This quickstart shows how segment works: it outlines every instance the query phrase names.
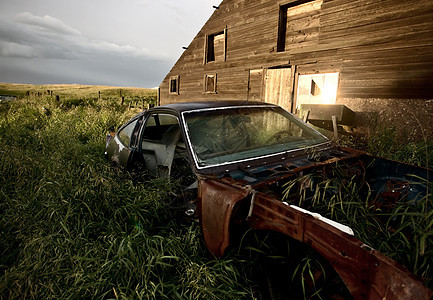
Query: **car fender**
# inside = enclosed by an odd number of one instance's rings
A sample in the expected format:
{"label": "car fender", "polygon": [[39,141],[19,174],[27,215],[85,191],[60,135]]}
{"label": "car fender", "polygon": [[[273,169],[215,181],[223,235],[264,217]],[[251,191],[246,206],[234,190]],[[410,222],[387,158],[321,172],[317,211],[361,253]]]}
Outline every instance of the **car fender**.
{"label": "car fender", "polygon": [[244,189],[239,189],[214,180],[199,180],[199,190],[197,207],[199,215],[203,237],[207,247],[210,252],[219,257],[223,256],[225,250],[229,244],[229,227],[234,207],[238,202],[248,196],[249,191]]}
{"label": "car fender", "polygon": [[285,203],[277,199],[270,198],[263,194],[257,193],[251,218],[249,220],[251,228],[273,230],[295,239],[311,247],[326,259],[340,276],[355,299],[429,299],[433,296],[433,292],[424,285],[421,280],[412,274],[408,269],[359,240],[344,228],[328,222],[321,216]]}
{"label": "car fender", "polygon": [[198,210],[204,241],[209,251],[217,257],[222,257],[230,242],[230,225],[236,204],[251,195],[250,211],[245,218],[253,229],[263,229],[276,231],[310,246],[328,260],[340,276],[355,299],[393,299],[397,297],[401,299],[430,299],[433,294],[422,282],[403,266],[368,246],[356,238],[343,226],[339,226],[316,214],[286,204],[278,199],[270,198],[260,192],[256,192],[250,187],[233,186],[213,179],[200,179],[199,184]]}

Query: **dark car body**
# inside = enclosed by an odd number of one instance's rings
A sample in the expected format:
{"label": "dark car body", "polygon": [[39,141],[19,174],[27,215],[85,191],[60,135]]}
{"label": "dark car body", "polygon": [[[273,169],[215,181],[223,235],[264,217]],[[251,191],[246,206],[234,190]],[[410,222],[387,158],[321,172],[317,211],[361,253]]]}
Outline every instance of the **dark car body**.
{"label": "dark car body", "polygon": [[[400,264],[368,246],[355,237],[349,227],[321,216],[300,205],[299,194],[311,194],[319,183],[317,178],[330,178],[341,185],[349,178],[369,186],[371,192],[383,203],[403,198],[407,201],[415,201],[426,192],[426,186],[421,184],[410,184],[417,178],[432,178],[433,173],[429,170],[372,156],[358,150],[337,146],[311,127],[277,106],[260,102],[217,101],[209,102],[181,103],[155,107],[139,114],[126,123],[116,134],[107,136],[107,156],[116,163],[126,168],[138,167],[152,174],[167,178],[184,174],[179,166],[187,164],[192,174],[185,186],[194,192],[192,201],[196,206],[204,240],[209,251],[217,256],[223,256],[230,243],[232,223],[243,223],[254,229],[263,229],[275,231],[308,245],[329,261],[355,299],[429,299],[433,293],[420,280]],[[389,182],[405,184],[403,190],[395,190],[389,187]],[[293,191],[286,187],[293,182],[297,182]],[[337,168],[339,175],[334,175]]]}

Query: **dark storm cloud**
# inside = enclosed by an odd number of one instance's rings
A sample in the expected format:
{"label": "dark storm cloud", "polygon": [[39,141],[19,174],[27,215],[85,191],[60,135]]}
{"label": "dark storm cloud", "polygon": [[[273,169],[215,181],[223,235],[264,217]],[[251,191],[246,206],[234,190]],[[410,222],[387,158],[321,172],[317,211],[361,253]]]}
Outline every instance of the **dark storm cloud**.
{"label": "dark storm cloud", "polygon": [[158,85],[173,63],[170,59],[156,55],[145,49],[141,49],[128,45],[122,45],[100,40],[91,40],[82,35],[78,30],[51,16],[36,16],[28,12],[21,13],[13,20],[0,20],[0,66],[3,70],[0,75],[0,81],[12,81],[7,78],[24,78],[18,82],[37,83],[76,83],[122,85],[153,87]]}

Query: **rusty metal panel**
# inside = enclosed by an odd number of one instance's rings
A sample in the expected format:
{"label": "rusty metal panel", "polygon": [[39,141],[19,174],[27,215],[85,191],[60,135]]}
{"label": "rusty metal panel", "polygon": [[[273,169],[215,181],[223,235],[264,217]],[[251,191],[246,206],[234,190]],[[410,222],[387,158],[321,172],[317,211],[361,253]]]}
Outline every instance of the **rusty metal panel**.
{"label": "rusty metal panel", "polygon": [[265,196],[258,195],[255,202],[253,214],[250,220],[251,227],[257,229],[264,229],[275,230],[304,243],[310,246],[328,260],[340,276],[355,299],[430,299],[433,295],[433,291],[429,290],[423,283],[404,267],[396,262],[364,244],[354,237],[312,216],[292,208],[277,199],[271,199]]}
{"label": "rusty metal panel", "polygon": [[200,221],[203,235],[206,245],[210,252],[217,256],[223,256],[225,250],[229,244],[229,225],[233,209],[236,203],[244,198],[248,195],[248,191],[235,188],[213,180],[201,180],[199,184],[200,189],[199,194],[198,204],[200,215]]}
{"label": "rusty metal panel", "polygon": [[280,201],[270,199],[259,194],[256,198],[254,205],[253,215],[251,219],[251,227],[257,229],[265,229],[277,231],[296,239],[297,240],[302,241],[302,237],[304,230],[304,224],[303,220],[295,210],[287,210],[285,205]]}

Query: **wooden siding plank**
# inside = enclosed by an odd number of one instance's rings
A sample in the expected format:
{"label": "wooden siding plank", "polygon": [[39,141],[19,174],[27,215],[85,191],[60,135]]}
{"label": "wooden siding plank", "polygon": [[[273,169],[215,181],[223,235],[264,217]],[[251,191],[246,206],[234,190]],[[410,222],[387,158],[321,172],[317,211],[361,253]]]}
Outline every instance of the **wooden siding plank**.
{"label": "wooden siding plank", "polygon": [[[360,13],[370,8],[378,8],[381,6],[385,6],[387,11],[395,11],[398,4],[402,5],[409,4],[411,8],[415,9],[418,7],[423,7],[431,5],[431,0],[419,0],[405,1],[383,0],[378,1],[376,0],[354,0],[350,1],[346,0],[325,0],[322,5],[322,9],[323,15],[328,14],[339,13],[343,13],[343,18],[345,14],[349,14],[352,12],[356,12]],[[340,18],[334,16],[334,19],[339,20]]]}
{"label": "wooden siding plank", "polygon": [[406,18],[402,18],[391,20],[376,20],[367,24],[350,24],[346,23],[345,26],[336,26],[332,25],[326,26],[322,23],[321,32],[321,39],[324,40],[329,38],[342,37],[364,33],[381,32],[385,33],[390,30],[400,34],[407,32],[413,32],[424,29],[422,27],[428,27],[432,22],[428,20],[433,18],[433,7],[430,11],[426,11],[422,14]]}
{"label": "wooden siding plank", "polygon": [[384,99],[430,99],[433,97],[433,93],[430,89],[424,88],[422,89],[418,87],[412,88],[406,86],[394,85],[386,88],[382,87],[352,87],[348,88],[344,87],[340,87],[338,98],[359,98]]}
{"label": "wooden siding plank", "polygon": [[339,30],[341,27],[358,26],[378,22],[401,19],[412,16],[422,14],[426,11],[431,10],[432,4],[424,1],[422,5],[417,5],[411,1],[407,1],[381,0],[367,5],[359,4],[358,5],[346,10],[336,12],[331,9],[327,9],[323,8],[321,12],[321,19],[324,27],[332,26]]}
{"label": "wooden siding plank", "polygon": [[[288,18],[290,23],[287,31],[286,52],[276,52],[278,32],[279,6],[274,0],[224,0],[208,21],[198,33],[161,84],[161,98],[170,101],[213,99],[245,99],[248,94],[248,81],[250,69],[259,69],[285,65],[296,65],[298,72],[302,74],[332,72],[340,72],[340,86],[339,97],[376,98],[427,97],[431,95],[430,89],[433,76],[433,54],[431,50],[433,43],[433,2],[428,0],[401,1],[389,0],[323,0],[320,12],[308,17],[301,14]],[[222,31],[227,25],[227,61],[213,62],[203,65],[204,40],[206,34],[213,34]],[[217,94],[203,94],[203,78],[206,73],[218,73]],[[169,76],[180,76],[180,95],[168,95],[168,84]]]}

